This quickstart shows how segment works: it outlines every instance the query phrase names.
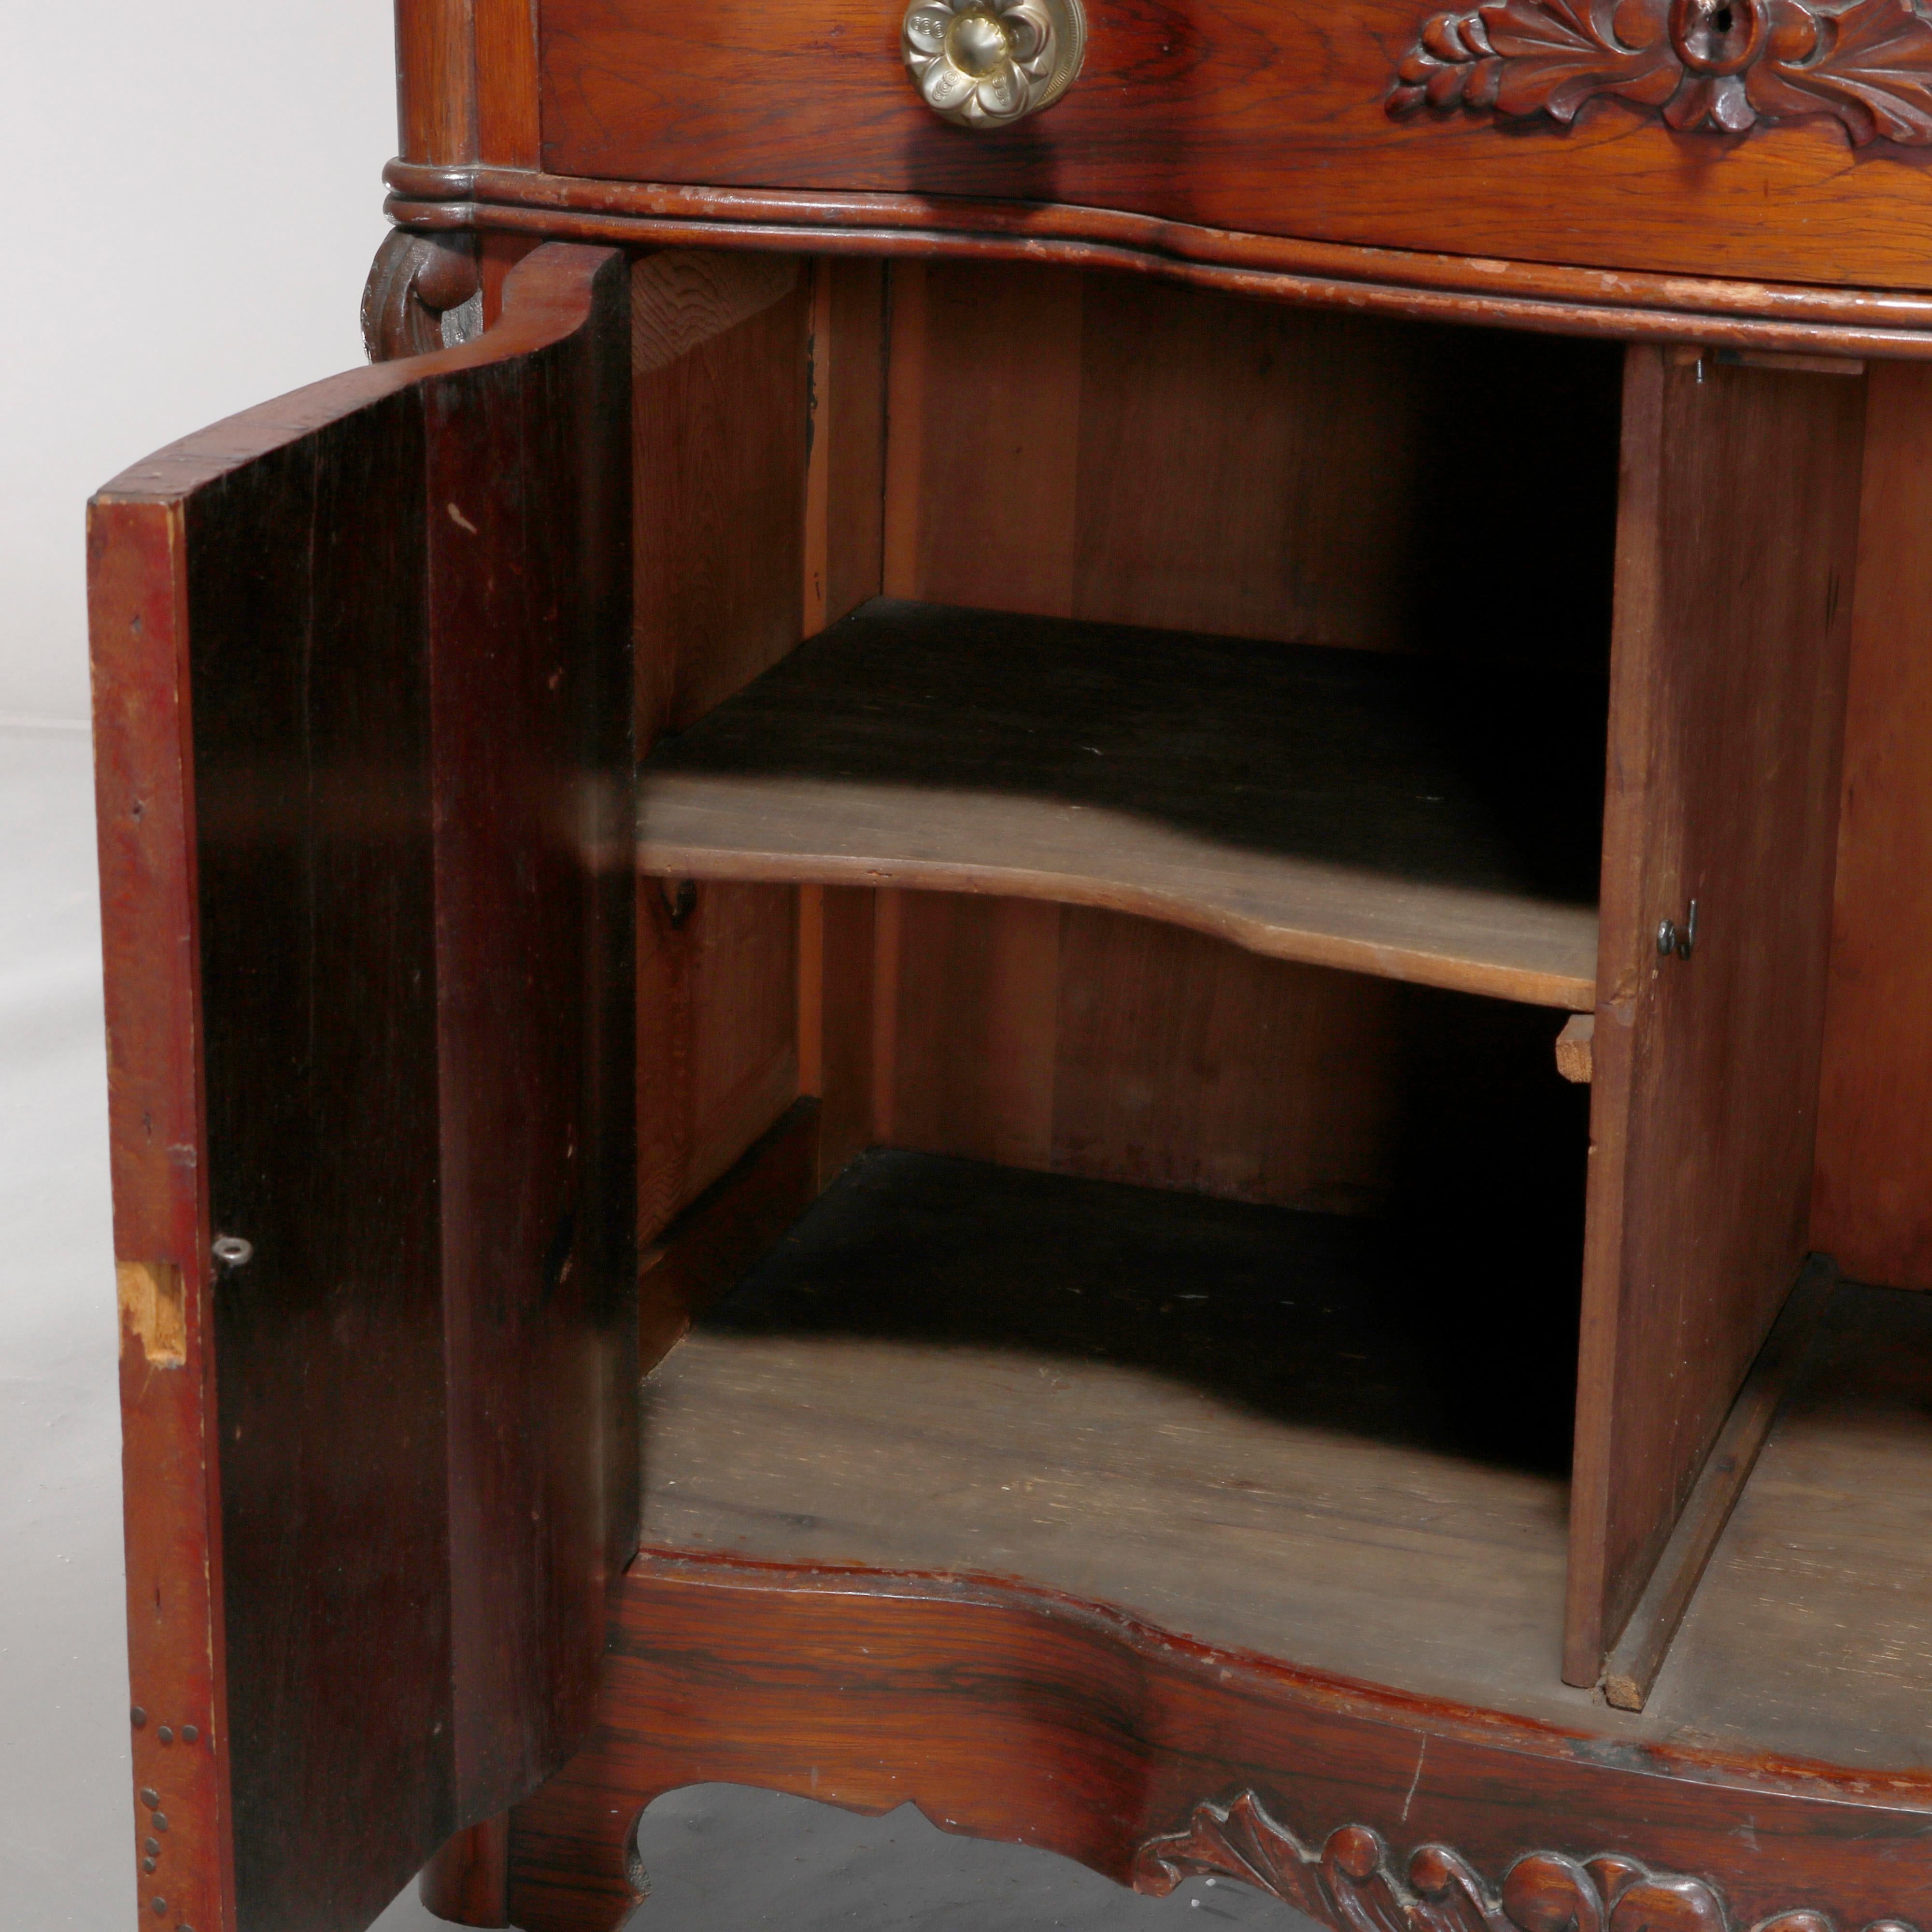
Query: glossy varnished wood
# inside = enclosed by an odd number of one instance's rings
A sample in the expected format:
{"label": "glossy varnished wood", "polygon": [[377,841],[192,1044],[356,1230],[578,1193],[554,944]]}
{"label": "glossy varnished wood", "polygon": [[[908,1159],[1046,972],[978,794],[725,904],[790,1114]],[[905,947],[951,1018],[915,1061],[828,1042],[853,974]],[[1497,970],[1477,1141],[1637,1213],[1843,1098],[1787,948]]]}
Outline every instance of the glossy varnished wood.
{"label": "glossy varnished wood", "polygon": [[633,246],[689,246],[1059,264],[1154,277],[1264,299],[1424,320],[1474,322],[1565,334],[1730,344],[1742,350],[1922,358],[1932,354],[1932,300],[1912,290],[1741,280],[1710,273],[1668,274],[1431,250],[1383,248],[1232,231],[1102,208],[987,200],[609,181],[489,167],[428,166],[399,160],[386,168],[391,214],[408,226],[622,242]]}
{"label": "glossy varnished wood", "polygon": [[[662,1791],[709,1780],[760,1784],[875,1814],[909,1802],[948,1830],[1052,1849],[1154,1890],[1172,1884],[1154,1841],[1246,1792],[1310,1848],[1350,1826],[1374,1832],[1398,1879],[1421,1846],[1451,1846],[1492,1886],[1527,1851],[1578,1862],[1611,1851],[1681,1879],[1647,1923],[1716,1932],[1805,1910],[1853,1926],[1924,1908],[1928,1791],[1924,1776],[1876,1778],[1746,1762],[1696,1750],[1620,1751],[1585,1725],[1546,1726],[1398,1695],[1194,1644],[1066,1598],[982,1580],[779,1567],[647,1551],[626,1580],[597,1737],[513,1820],[512,1908],[530,1932],[611,1932],[636,1905],[628,1856],[637,1813]],[[1336,1888],[1277,1888],[1337,1927],[1411,1932],[1431,1923],[1376,1886],[1377,1846],[1355,1840]],[[1528,1932],[1550,1922],[1523,1897],[1515,1914],[1454,1922]],[[1234,1862],[1198,1867],[1265,1884],[1267,1876]]]}
{"label": "glossy varnished wood", "polygon": [[1649,110],[1606,101],[1586,107],[1572,128],[1508,129],[1462,116],[1391,121],[1383,102],[1430,10],[1409,0],[1355,0],[1338,9],[1270,8],[1249,0],[1130,0],[1095,22],[1081,78],[1054,110],[1010,130],[974,134],[940,122],[908,82],[896,46],[901,9],[872,0],[819,0],[782,34],[744,0],[712,9],[700,42],[671,0],[544,0],[542,65],[544,168],[555,175],[631,181],[992,197],[1120,210],[1215,227],[1388,247],[1679,274],[1926,289],[1924,151],[1877,146],[1851,154],[1843,130],[1825,120],[1756,130],[1744,140],[1670,133]]}
{"label": "glossy varnished wood", "polygon": [[[106,969],[116,1030],[110,1090],[124,1318],[130,1626],[142,1835],[170,1826],[142,1897],[170,1923],[361,1926],[452,1828],[498,1811],[570,1749],[588,1714],[607,1582],[632,1526],[632,1328],[611,1322],[633,1280],[628,1016],[628,886],[599,855],[625,846],[621,788],[627,655],[625,473],[602,428],[623,410],[623,272],[606,253],[562,249],[525,265],[502,328],[484,344],[323,383],[166,450],[108,486],[92,512]],[[488,1589],[514,1577],[515,1611],[480,1628]],[[209,1244],[218,1233],[245,1241],[217,1285]],[[519,1451],[505,1466],[490,1414],[509,1418]],[[514,944],[524,971],[500,975],[491,949]]]}
{"label": "glossy varnished wood", "polygon": [[[1863,422],[1860,382],[1842,376],[1736,368],[1636,348],[1628,363],[1592,1097],[1592,1159],[1565,1675],[1589,1684],[1643,1586],[1707,1450],[1798,1271],[1808,1241]],[[1692,899],[1700,907],[1694,957],[1659,954],[1660,922],[1684,923]]]}
{"label": "glossy varnished wood", "polygon": [[606,254],[595,264],[598,298],[588,322],[556,351],[476,384],[472,395],[426,394],[430,705],[435,809],[439,1166],[459,1821],[483,1818],[568,1749],[594,1686],[603,1582],[628,1556],[632,1510],[626,1461],[636,1244],[632,888],[610,860],[630,820],[612,785],[632,762],[628,280],[622,258]]}
{"label": "glossy varnished wood", "polygon": [[1385,658],[1010,617],[880,599],[809,644],[652,757],[640,775],[638,866],[652,877],[939,886],[1128,910],[1170,918],[1273,956],[1580,1010],[1593,999],[1597,692],[1588,680],[1538,710],[1540,755],[1499,787],[1490,740],[1522,692],[1519,682]]}

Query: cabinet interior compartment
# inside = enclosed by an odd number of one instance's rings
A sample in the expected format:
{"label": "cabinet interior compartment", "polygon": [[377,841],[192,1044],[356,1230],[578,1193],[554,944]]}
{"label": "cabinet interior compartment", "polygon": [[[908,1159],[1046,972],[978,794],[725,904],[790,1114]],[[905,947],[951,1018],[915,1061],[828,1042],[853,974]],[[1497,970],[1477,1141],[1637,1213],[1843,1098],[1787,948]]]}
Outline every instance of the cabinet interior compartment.
{"label": "cabinet interior compartment", "polygon": [[[1374,1403],[1401,1386],[1429,1453],[1544,1488],[1507,1558],[1465,1550],[1472,1587],[1522,1638],[1384,1636],[1386,1666],[1480,1702],[1498,1689],[1444,1666],[1454,1646],[1528,1660],[1521,1676],[1558,1699],[1596,1681],[1804,1256],[1862,385],[1835,377],[1674,361],[1666,351],[1328,316],[1100,273],[666,253],[632,268],[638,747],[640,1232],[647,1358],[748,1270],[778,1310],[784,1257],[918,1220],[921,1188],[970,1197],[930,1270],[942,1353],[947,1295],[979,1319],[1028,1303],[1010,1271],[969,1289],[950,1248],[968,1243],[998,1274],[1000,1240],[1028,1214],[1060,1228],[1053,1252],[1106,1252],[1106,1227],[1142,1214],[1171,1247],[1190,1216],[1256,1214],[1258,1279],[1294,1273],[1312,1226],[1328,1228],[1379,1324],[1352,1436],[1342,1408],[1306,1425],[1379,1454]],[[1279,1649],[1354,1672],[1343,1599],[1256,1610]],[[902,1283],[838,1310],[853,1346],[907,1348]],[[1559,1078],[1552,1050],[1566,1009],[1594,1022],[1594,1084]],[[665,1375],[749,1346],[731,1302]],[[1655,943],[1660,904],[1705,921],[1696,963],[1665,958]],[[1140,1376],[1183,1306],[1144,1281]],[[1348,1387],[1335,1336],[1276,1336]],[[1495,1528],[1451,1480],[1438,1514],[1480,1540]],[[837,1180],[816,1222],[758,1258]],[[890,1553],[848,1522],[854,1560]]]}

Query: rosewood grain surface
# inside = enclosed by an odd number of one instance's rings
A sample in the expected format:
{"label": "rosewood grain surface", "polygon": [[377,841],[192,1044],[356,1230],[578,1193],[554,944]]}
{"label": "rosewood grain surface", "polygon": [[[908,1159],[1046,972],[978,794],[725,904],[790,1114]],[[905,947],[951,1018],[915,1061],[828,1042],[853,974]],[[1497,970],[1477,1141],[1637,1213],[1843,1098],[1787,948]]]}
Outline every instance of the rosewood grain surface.
{"label": "rosewood grain surface", "polygon": [[[563,248],[534,257],[512,284],[506,322],[486,344],[322,383],[162,452],[107,486],[92,512],[113,1135],[128,1409],[127,1492],[139,1822],[165,1846],[142,1885],[145,1910],[171,1923],[340,1928],[364,1924],[453,1828],[500,1810],[570,1750],[586,1720],[613,1552],[633,1546],[630,1329],[610,1319],[633,1280],[626,1020],[628,880],[600,860],[628,844],[597,813],[623,810],[605,674],[626,676],[625,481],[598,428],[622,403],[623,271],[608,254]],[[494,973],[475,920],[529,937],[530,987]],[[491,1465],[491,1414],[538,1420],[506,1488]],[[485,1027],[502,1072],[532,1076],[514,1120],[472,1050]],[[485,1631],[476,1618],[509,1578],[517,1606]],[[493,848],[479,854],[448,814],[473,814]],[[523,1185],[497,1187],[490,1162],[514,1162]],[[219,1275],[210,1244],[240,1239]]]}
{"label": "rosewood grain surface", "polygon": [[446,1921],[473,1928],[507,1928],[509,1815],[507,1810],[452,1835],[424,1867],[418,1880],[418,1895],[428,1911]]}
{"label": "rosewood grain surface", "polygon": [[[1594,995],[1598,686],[1528,693],[1520,679],[1374,656],[1025,619],[879,599],[812,643],[652,756],[640,776],[639,869],[653,878],[908,884],[1083,903],[1167,916],[1273,956],[1559,1006],[1587,1007]],[[1534,708],[1540,729],[1526,747],[1509,728]]]}
{"label": "rosewood grain surface", "polygon": [[1507,132],[1479,119],[1390,118],[1384,100],[1431,8],[1413,0],[1349,0],[1335,8],[1270,8],[1256,0],[1122,0],[1094,23],[1082,76],[1052,111],[989,135],[948,127],[927,110],[906,79],[897,50],[900,8],[880,0],[814,0],[775,33],[770,15],[746,0],[726,0],[707,12],[701,38],[674,0],[545,0],[542,57],[543,167],[552,174],[630,182],[986,197],[1126,211],[1180,222],[1316,240],[1677,274],[1912,289],[1932,287],[1925,149],[1881,142],[1851,153],[1844,128],[1826,117],[1755,131],[1743,141],[1671,130],[1647,107],[1607,99],[1590,103],[1568,129]]}
{"label": "rosewood grain surface", "polygon": [[1101,208],[990,200],[652,183],[566,177],[529,170],[396,162],[386,168],[392,215],[412,229],[462,229],[665,245],[1035,262],[1114,270],[1304,305],[1624,339],[1719,342],[1744,350],[1921,357],[1932,353],[1932,300],[1906,290],[1759,281],[1703,272],[1664,274],[1438,251],[1381,248],[1232,231]]}
{"label": "rosewood grain surface", "polygon": [[629,1556],[634,1493],[614,1478],[628,1454],[636,1252],[633,884],[616,862],[631,826],[619,788],[632,762],[628,273],[622,258],[608,254],[577,272],[597,278],[590,320],[559,348],[478,380],[468,393],[426,392],[430,711],[436,819],[435,914],[442,1246],[459,1816],[465,1824],[488,1815],[568,1750],[594,1690],[605,1583]]}
{"label": "rosewood grain surface", "polygon": [[[1723,366],[1633,348],[1628,364],[1594,1065],[1590,1227],[1586,1264],[1567,1676],[1591,1683],[1646,1581],[1702,1460],[1807,1252],[1864,404],[1858,380]],[[1660,922],[1684,925],[1692,900],[1700,909],[1694,957],[1659,954]]]}
{"label": "rosewood grain surface", "polygon": [[1856,1279],[1918,1288],[1932,1288],[1932,386],[1909,368],[1877,366],[1870,371],[1857,591],[1854,603],[1831,973],[1824,1048],[1812,1238]]}
{"label": "rosewood grain surface", "polygon": [[1185,1642],[1064,1597],[977,1580],[798,1568],[646,1552],[627,1578],[596,1737],[513,1819],[512,1912],[528,1932],[611,1932],[637,1904],[627,1860],[637,1813],[662,1791],[709,1779],[762,1785],[878,1814],[908,1801],[948,1830],[1055,1850],[1118,1878],[1166,1890],[1190,1857],[1214,1856],[1224,1830],[1203,1808],[1240,1801],[1307,1846],[1336,1849],[1343,1904],[1324,1887],[1298,1900],[1348,1932],[1418,1932],[1443,1920],[1400,1912],[1377,1876],[1373,1833],[1405,1876],[1420,1847],[1444,1846],[1494,1888],[1526,1852],[1541,1853],[1543,1886],[1515,1892],[1510,1916],[1484,1920],[1489,1932],[1601,1922],[1579,1907],[1648,1868],[1678,1880],[1667,1897],[1632,1898],[1629,1918],[1677,1932],[1730,1932],[1786,1912],[1786,1932],[1926,1915],[1931,1789],[1924,1775],[1874,1779],[1683,1752],[1621,1750],[1586,1724],[1547,1727],[1389,1694]]}

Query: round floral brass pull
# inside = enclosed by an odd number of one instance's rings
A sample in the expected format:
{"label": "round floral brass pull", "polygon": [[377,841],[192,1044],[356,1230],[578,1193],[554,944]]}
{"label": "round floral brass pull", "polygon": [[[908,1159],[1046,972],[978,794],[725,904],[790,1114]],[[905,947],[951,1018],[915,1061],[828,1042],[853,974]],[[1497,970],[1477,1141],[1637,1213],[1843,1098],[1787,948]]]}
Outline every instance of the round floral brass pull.
{"label": "round floral brass pull", "polygon": [[908,69],[926,103],[946,120],[973,128],[991,128],[1010,124],[1046,108],[1064,94],[1078,73],[1084,50],[1085,26],[1080,0],[915,0],[903,20],[902,52]]}

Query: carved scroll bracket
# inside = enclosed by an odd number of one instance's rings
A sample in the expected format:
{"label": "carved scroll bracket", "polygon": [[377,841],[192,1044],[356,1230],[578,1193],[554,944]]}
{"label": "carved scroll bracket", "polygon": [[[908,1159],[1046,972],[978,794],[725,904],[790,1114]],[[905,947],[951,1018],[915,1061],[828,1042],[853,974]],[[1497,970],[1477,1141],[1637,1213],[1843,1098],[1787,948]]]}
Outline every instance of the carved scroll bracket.
{"label": "carved scroll bracket", "polygon": [[[1719,1892],[1702,1880],[1657,1872],[1628,1856],[1610,1853],[1580,1861],[1557,1852],[1531,1851],[1514,1860],[1494,1891],[1459,1852],[1442,1844],[1425,1844],[1415,1851],[1402,1879],[1380,1834],[1364,1825],[1344,1826],[1315,1851],[1271,1817],[1251,1790],[1226,1804],[1201,1804],[1184,1829],[1149,1840],[1137,1853],[1132,1876],[1136,1888],[1163,1894],[1190,1876],[1222,1875],[1258,1887],[1342,1932],[1737,1932]],[[1796,1909],[1762,1920],[1751,1932],[1837,1932],[1832,1919],[1820,1912]],[[1914,1932],[1900,1920],[1880,1920],[1866,1932]]]}
{"label": "carved scroll bracket", "polygon": [[1460,108],[1568,124],[1588,100],[1610,97],[1654,111],[1673,130],[1741,135],[1756,126],[1822,116],[1836,120],[1855,146],[1881,139],[1909,146],[1932,145],[1932,15],[1918,0],[1492,0],[1470,12],[1430,16],[1402,62],[1385,105],[1393,116]]}
{"label": "carved scroll bracket", "polygon": [[476,237],[464,232],[418,233],[394,229],[379,248],[365,284],[360,312],[364,342],[371,362],[380,362],[455,346],[481,334],[482,325],[481,274]]}

